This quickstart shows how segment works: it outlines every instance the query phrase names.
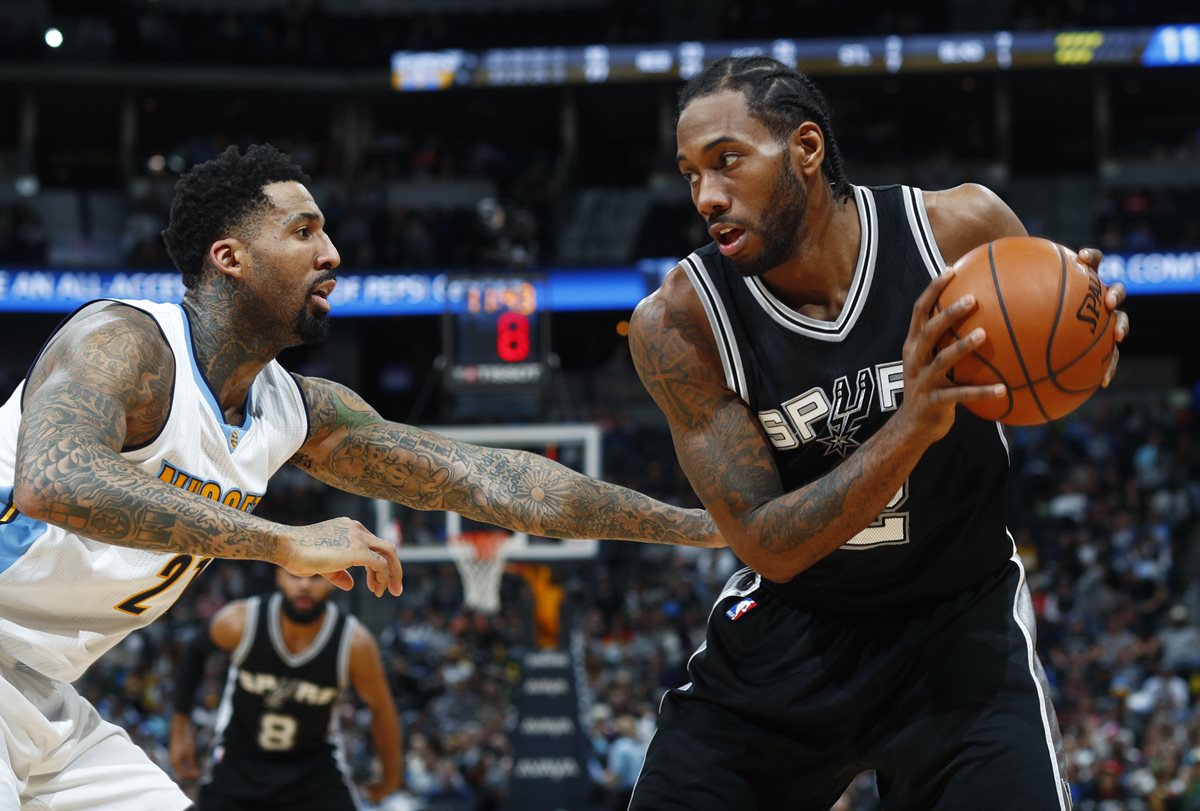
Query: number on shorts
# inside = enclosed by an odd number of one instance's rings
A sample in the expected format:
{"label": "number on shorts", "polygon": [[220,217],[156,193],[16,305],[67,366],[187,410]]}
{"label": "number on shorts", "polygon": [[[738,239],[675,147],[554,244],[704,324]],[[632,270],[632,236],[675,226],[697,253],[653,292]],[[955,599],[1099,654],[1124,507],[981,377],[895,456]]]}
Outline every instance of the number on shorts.
{"label": "number on shorts", "polygon": [[290,750],[295,744],[297,725],[296,719],[290,716],[271,713],[263,713],[261,720],[258,741],[260,748],[266,751],[281,751]]}
{"label": "number on shorts", "polygon": [[840,547],[849,550],[869,549],[881,546],[904,544],[909,542],[908,534],[909,526],[909,512],[896,510],[908,499],[908,482],[907,479],[885,507],[883,512],[869,525]]}
{"label": "number on shorts", "polygon": [[140,615],[150,607],[141,603],[156,596],[171,587],[189,568],[195,559],[196,565],[192,580],[202,572],[211,562],[212,558],[205,557],[194,559],[192,555],[181,554],[172,558],[157,575],[164,580],[153,587],[136,593],[115,606],[117,610],[133,615]]}

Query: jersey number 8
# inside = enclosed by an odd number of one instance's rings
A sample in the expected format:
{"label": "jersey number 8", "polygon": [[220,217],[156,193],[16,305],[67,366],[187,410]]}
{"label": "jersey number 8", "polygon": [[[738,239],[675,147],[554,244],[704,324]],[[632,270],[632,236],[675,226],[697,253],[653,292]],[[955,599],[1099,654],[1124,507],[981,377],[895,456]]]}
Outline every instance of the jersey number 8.
{"label": "jersey number 8", "polygon": [[284,751],[289,750],[294,747],[297,728],[297,722],[295,718],[285,715],[270,713],[264,713],[261,718],[260,729],[257,741],[260,748],[266,751]]}

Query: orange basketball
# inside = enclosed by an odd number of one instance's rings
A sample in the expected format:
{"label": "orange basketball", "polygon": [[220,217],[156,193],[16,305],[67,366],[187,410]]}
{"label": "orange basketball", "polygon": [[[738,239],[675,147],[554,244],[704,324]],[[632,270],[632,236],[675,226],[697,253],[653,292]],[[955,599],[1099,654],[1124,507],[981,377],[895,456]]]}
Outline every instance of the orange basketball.
{"label": "orange basketball", "polygon": [[1047,239],[1011,236],[972,249],[954,265],[957,273],[940,295],[934,311],[970,292],[978,302],[977,308],[945,336],[939,348],[981,326],[987,338],[975,352],[959,361],[951,371],[950,378],[959,384],[1006,384],[1008,397],[962,404],[978,416],[1012,425],[1034,425],[1058,419],[1081,405],[1101,384],[1115,347],[1113,313],[1102,304],[1105,288],[1097,274],[1068,249]]}

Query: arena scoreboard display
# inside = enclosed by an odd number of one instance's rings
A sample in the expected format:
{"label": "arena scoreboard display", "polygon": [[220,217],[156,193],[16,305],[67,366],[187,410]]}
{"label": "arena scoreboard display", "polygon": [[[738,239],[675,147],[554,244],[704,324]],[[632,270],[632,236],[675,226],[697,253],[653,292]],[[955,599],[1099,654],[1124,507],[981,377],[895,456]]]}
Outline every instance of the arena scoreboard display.
{"label": "arena scoreboard display", "polygon": [[399,91],[427,91],[466,87],[590,84],[647,80],[687,80],[717,59],[728,56],[769,55],[810,74],[1029,69],[1116,65],[1155,67],[1200,65],[1200,25],[1165,25],[1154,28],[1107,29],[872,37],[849,39],[779,39],[758,41],[692,42],[492,49],[483,50],[398,51],[391,56],[392,87]]}
{"label": "arena scoreboard display", "polygon": [[546,285],[544,277],[529,275],[513,276],[467,276],[450,278],[446,286],[455,288],[443,313],[443,342],[447,361],[444,373],[445,387],[456,390],[502,387],[507,389],[539,387],[546,379],[549,339],[549,329],[544,304]]}

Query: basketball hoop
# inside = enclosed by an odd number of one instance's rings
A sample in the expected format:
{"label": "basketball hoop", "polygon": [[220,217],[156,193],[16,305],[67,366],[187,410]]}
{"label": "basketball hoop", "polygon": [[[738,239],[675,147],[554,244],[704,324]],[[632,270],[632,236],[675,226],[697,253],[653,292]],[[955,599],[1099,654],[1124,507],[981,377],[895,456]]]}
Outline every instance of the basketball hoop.
{"label": "basketball hoop", "polygon": [[467,531],[451,537],[448,543],[452,558],[463,582],[465,606],[489,614],[498,612],[500,605],[500,584],[506,561],[504,545],[511,535],[502,531]]}

